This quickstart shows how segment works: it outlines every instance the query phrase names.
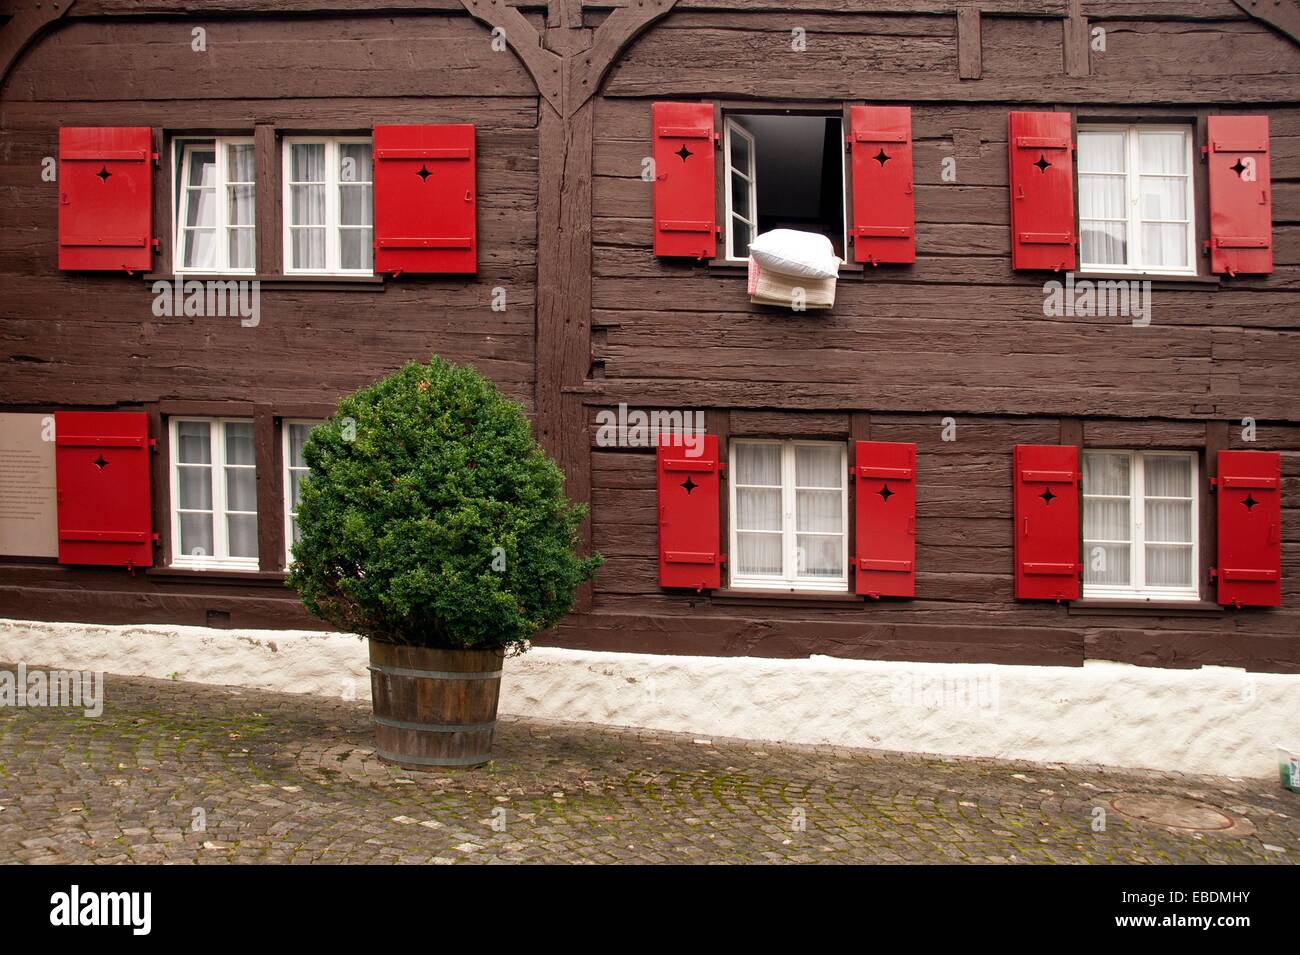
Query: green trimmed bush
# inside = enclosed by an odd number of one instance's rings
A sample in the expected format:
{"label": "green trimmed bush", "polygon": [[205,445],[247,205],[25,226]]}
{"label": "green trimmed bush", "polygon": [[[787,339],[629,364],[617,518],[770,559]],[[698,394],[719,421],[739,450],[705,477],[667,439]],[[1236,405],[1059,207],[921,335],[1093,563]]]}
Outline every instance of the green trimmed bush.
{"label": "green trimmed bush", "polygon": [[435,357],[426,365],[414,363],[339,402],[334,417],[312,431],[303,452],[310,471],[303,483],[297,515],[301,538],[294,547],[288,581],[312,614],[336,626],[378,641],[406,645],[463,649],[525,648],[530,637],[556,623],[571,607],[577,586],[592,576],[602,558],[577,556],[578,529],[586,510],[565,498],[562,473],[534,441],[522,410],[474,370]]}

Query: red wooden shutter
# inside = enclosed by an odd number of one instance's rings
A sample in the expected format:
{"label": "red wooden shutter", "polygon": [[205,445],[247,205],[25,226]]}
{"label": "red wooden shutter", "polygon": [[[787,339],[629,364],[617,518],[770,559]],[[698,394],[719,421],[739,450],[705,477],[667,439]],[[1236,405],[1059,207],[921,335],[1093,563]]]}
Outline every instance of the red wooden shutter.
{"label": "red wooden shutter", "polygon": [[1017,599],[1077,600],[1080,595],[1079,473],[1076,446],[1038,445],[1015,445],[1014,452],[1013,509],[1015,528],[1015,595]]}
{"label": "red wooden shutter", "polygon": [[870,264],[915,262],[915,231],[911,115],[910,107],[851,106],[850,111],[850,130],[848,138],[851,145],[854,261]]}
{"label": "red wooden shutter", "polygon": [[1209,116],[1208,121],[1207,163],[1210,214],[1209,245],[1212,272],[1220,273],[1271,273],[1273,266],[1268,116]]}
{"label": "red wooden shutter", "polygon": [[[702,447],[688,448],[664,435],[657,450],[657,495],[659,526],[659,580],[662,587],[683,587],[698,590],[720,587],[719,502],[721,464],[718,457],[718,439],[716,435],[702,435]],[[691,450],[702,450],[697,456],[691,456]]]}
{"label": "red wooden shutter", "polygon": [[712,259],[716,254],[715,189],[715,138],[713,105],[708,103],[657,102],[652,104],[653,156],[655,175],[653,190],[654,254],[660,256],[687,256],[699,259]]}
{"label": "red wooden shutter", "polygon": [[58,268],[65,270],[107,270],[148,271],[152,269],[155,241],[152,232],[153,185],[153,141],[150,127],[65,127],[60,129],[59,144]]}
{"label": "red wooden shutter", "polygon": [[1231,605],[1276,606],[1281,605],[1281,553],[1280,454],[1276,452],[1244,451],[1219,451],[1217,458],[1218,561],[1215,572],[1218,582],[1218,603]]}
{"label": "red wooden shutter", "polygon": [[1009,117],[1009,167],[1012,267],[1016,269],[1038,269],[1067,270],[1075,267],[1074,172],[1071,115],[1064,112],[1010,112]]}
{"label": "red wooden shutter", "polygon": [[856,593],[875,596],[911,597],[915,595],[916,445],[909,443],[858,441],[855,447],[855,567]]}
{"label": "red wooden shutter", "polygon": [[55,414],[58,545],[58,562],[65,564],[87,564],[147,567],[153,564],[150,482],[150,447],[147,414],[132,412],[59,412]]}
{"label": "red wooden shutter", "polygon": [[374,127],[374,221],[375,271],[383,273],[476,273],[476,223],[475,126],[468,124],[447,125],[387,125]]}

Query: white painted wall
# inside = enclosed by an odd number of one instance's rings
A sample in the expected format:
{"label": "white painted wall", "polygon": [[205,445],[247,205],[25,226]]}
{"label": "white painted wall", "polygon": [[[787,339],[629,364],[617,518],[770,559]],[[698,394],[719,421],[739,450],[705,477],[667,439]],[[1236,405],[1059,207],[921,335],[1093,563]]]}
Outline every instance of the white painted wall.
{"label": "white painted wall", "polygon": [[[501,713],[764,740],[829,744],[928,753],[1106,765],[1254,777],[1276,775],[1275,743],[1300,744],[1300,675],[1254,674],[1226,667],[1179,671],[1094,661],[1080,668],[859,661],[819,657],[796,660],[669,656],[540,648],[506,661]],[[366,645],[355,636],[299,631],[235,631],[192,627],[106,626],[0,620],[0,661],[304,693],[369,697]]]}

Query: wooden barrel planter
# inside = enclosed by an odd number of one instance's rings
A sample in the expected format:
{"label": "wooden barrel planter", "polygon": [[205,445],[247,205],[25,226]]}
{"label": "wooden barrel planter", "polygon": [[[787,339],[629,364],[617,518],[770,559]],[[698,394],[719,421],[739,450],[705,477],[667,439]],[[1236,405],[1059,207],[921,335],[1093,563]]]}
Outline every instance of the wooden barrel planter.
{"label": "wooden barrel planter", "polygon": [[370,640],[369,645],[373,716],[379,757],[410,768],[450,768],[480,765],[488,761],[495,730],[503,650],[447,650],[393,645]]}

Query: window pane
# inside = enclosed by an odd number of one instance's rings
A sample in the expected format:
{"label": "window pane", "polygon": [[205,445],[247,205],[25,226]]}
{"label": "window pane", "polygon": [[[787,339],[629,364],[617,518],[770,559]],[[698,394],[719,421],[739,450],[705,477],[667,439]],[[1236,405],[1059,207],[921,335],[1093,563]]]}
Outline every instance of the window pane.
{"label": "window pane", "polygon": [[239,228],[230,230],[228,238],[228,246],[229,266],[233,269],[253,269],[255,265],[255,231],[251,228]]}
{"label": "window pane", "polygon": [[1085,563],[1084,580],[1085,584],[1102,584],[1128,586],[1131,582],[1131,562],[1130,544],[1101,544],[1085,541],[1084,555]]}
{"label": "window pane", "polygon": [[177,468],[179,488],[179,508],[185,510],[208,510],[212,509],[211,488],[211,469],[207,467],[198,467],[182,466]]}
{"label": "window pane", "polygon": [[750,245],[753,239],[753,230],[750,225],[733,215],[730,219],[730,240],[731,248],[730,257],[738,259],[748,258]]}
{"label": "window pane", "polygon": [[339,179],[340,183],[368,182],[372,181],[372,146],[368,143],[345,143],[339,145]]}
{"label": "window pane", "polygon": [[229,186],[228,196],[229,200],[228,217],[229,224],[252,226],[255,222],[255,186],[247,185]]}
{"label": "window pane", "polygon": [[1131,519],[1130,502],[1126,500],[1085,498],[1084,533],[1085,540],[1094,541],[1129,541],[1131,532]]}
{"label": "window pane", "polygon": [[778,486],[782,484],[781,475],[781,449],[778,445],[743,443],[737,445],[736,458],[736,481],[738,485],[759,485]]}
{"label": "window pane", "polygon": [[180,514],[180,538],[178,555],[204,557],[213,557],[212,515],[208,514],[193,514]]}
{"label": "window pane", "polygon": [[737,530],[781,531],[781,491],[776,489],[738,488],[736,492],[736,504],[737,508],[736,525]]}
{"label": "window pane", "polygon": [[345,269],[371,269],[373,261],[373,244],[372,233],[370,229],[342,229],[340,233],[340,268]]}
{"label": "window pane", "polygon": [[320,143],[311,144],[292,144],[290,155],[290,181],[321,183],[325,182],[325,145]]}
{"label": "window pane", "polygon": [[190,186],[196,186],[211,187],[216,185],[216,157],[215,150],[209,149],[197,149],[189,151],[189,169],[186,183]]}
{"label": "window pane", "polygon": [[733,130],[730,140],[731,154],[731,167],[748,175],[751,162],[750,155],[750,143],[744,136],[737,133]]}
{"label": "window pane", "polygon": [[1188,546],[1164,546],[1151,544],[1146,547],[1146,581],[1149,586],[1190,587],[1195,584],[1192,567],[1192,548]]}
{"label": "window pane", "polygon": [[1080,173],[1097,172],[1126,172],[1126,134],[1122,131],[1081,130],[1078,136],[1078,168]]}
{"label": "window pane", "polygon": [[253,436],[253,425],[248,422],[229,422],[225,426],[226,463],[234,465],[255,465],[255,460]]}
{"label": "window pane", "polygon": [[227,148],[227,174],[230,182],[238,182],[251,183],[255,181],[255,152],[253,144],[229,144]]}
{"label": "window pane", "polygon": [[1183,174],[1187,173],[1186,162],[1187,154],[1185,133],[1175,131],[1157,132],[1139,131],[1139,156],[1140,172],[1146,174]]}
{"label": "window pane", "polygon": [[1127,217],[1127,211],[1125,207],[1126,181],[1122,176],[1079,175],[1079,188],[1080,216],[1085,219],[1123,219]]}
{"label": "window pane", "polygon": [[842,538],[798,535],[796,540],[797,576],[838,577],[843,574],[842,557]]}
{"label": "window pane", "polygon": [[305,269],[324,269],[326,264],[325,251],[326,232],[324,228],[291,229],[291,260],[294,268]]}
{"label": "window pane", "polygon": [[303,448],[314,426],[304,424],[288,424],[289,467],[307,467],[303,454]]}
{"label": "window pane", "polygon": [[796,445],[795,450],[795,478],[797,487],[819,487],[838,488],[842,486],[843,469],[842,464],[842,449],[838,446],[824,446]]}
{"label": "window pane", "polygon": [[1084,263],[1095,265],[1105,264],[1116,265],[1127,265],[1127,229],[1124,223],[1092,222],[1086,220],[1081,222],[1081,255]]}
{"label": "window pane", "polygon": [[1161,455],[1147,455],[1144,460],[1144,476],[1145,492],[1147,496],[1162,497],[1192,497],[1191,479],[1192,463],[1190,458],[1181,456]]}
{"label": "window pane", "polygon": [[211,227],[215,225],[215,189],[192,189],[186,191],[186,200],[185,225],[192,227]]}
{"label": "window pane", "polygon": [[373,222],[372,213],[373,204],[372,197],[372,186],[343,185],[339,187],[340,205],[340,224],[347,226],[358,225],[370,226]]}
{"label": "window pane", "polygon": [[783,573],[781,540],[781,534],[767,534],[737,533],[738,551],[736,569],[739,574],[779,575]]}
{"label": "window pane", "polygon": [[1192,543],[1192,503],[1188,501],[1176,501],[1146,500],[1145,505],[1145,524],[1144,537],[1149,542]]}
{"label": "window pane", "polygon": [[256,558],[258,556],[257,521],[256,515],[227,515],[227,528],[229,552],[229,556],[236,557]]}
{"label": "window pane", "polygon": [[256,473],[254,468],[225,468],[226,486],[226,508],[230,511],[256,512]]}
{"label": "window pane", "polygon": [[749,184],[734,172],[731,175],[731,189],[732,211],[744,219],[753,219],[750,205]]}
{"label": "window pane", "polygon": [[1127,455],[1090,452],[1084,455],[1083,480],[1084,494],[1123,495],[1130,495],[1130,460]]}
{"label": "window pane", "polygon": [[1143,223],[1142,228],[1142,264],[1148,266],[1187,267],[1187,232],[1188,226],[1184,224],[1153,223]]}
{"label": "window pane", "polygon": [[203,464],[211,463],[210,450],[210,426],[208,422],[182,421],[177,424],[178,455],[177,460],[182,463]]}
{"label": "window pane", "polygon": [[1141,217],[1149,219],[1187,219],[1187,179],[1162,177],[1145,176],[1140,179],[1140,201]]}
{"label": "window pane", "polygon": [[289,510],[296,511],[301,498],[301,487],[303,482],[307,477],[310,472],[297,470],[291,470],[289,473]]}
{"label": "window pane", "polygon": [[291,544],[297,544],[301,538],[301,531],[296,517],[291,516],[290,520],[291,538]]}
{"label": "window pane", "polygon": [[799,490],[796,493],[796,530],[804,532],[838,533],[842,531],[842,491],[821,491]]}
{"label": "window pane", "polygon": [[182,260],[184,268],[216,268],[216,231],[212,229],[189,229],[183,233],[184,245]]}
{"label": "window pane", "polygon": [[322,185],[291,185],[291,214],[290,223],[294,225],[324,225],[326,214],[326,187]]}

